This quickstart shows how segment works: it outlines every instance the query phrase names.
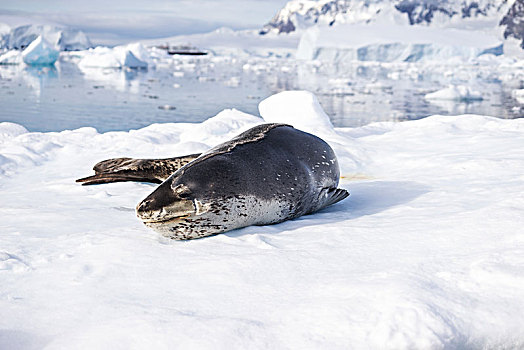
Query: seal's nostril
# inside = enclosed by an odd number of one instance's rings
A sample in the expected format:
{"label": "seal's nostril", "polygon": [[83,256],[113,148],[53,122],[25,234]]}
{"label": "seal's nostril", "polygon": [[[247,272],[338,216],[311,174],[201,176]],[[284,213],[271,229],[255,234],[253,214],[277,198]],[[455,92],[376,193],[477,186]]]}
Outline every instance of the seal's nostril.
{"label": "seal's nostril", "polygon": [[138,213],[139,212],[142,213],[146,212],[150,210],[150,205],[152,201],[153,200],[147,199],[149,200],[145,200],[139,203],[136,209]]}

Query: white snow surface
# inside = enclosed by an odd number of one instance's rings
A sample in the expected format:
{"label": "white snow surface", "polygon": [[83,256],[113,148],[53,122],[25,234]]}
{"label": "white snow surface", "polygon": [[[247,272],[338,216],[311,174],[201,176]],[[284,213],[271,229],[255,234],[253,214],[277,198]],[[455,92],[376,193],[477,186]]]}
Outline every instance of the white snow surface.
{"label": "white snow surface", "polygon": [[312,27],[303,33],[297,49],[296,58],[309,60],[314,59],[335,62],[352,60],[389,62],[396,61],[412,61],[445,60],[455,57],[461,57],[466,60],[474,58],[484,53],[493,52],[498,46],[502,45],[502,40],[493,35],[479,31],[466,30],[453,28],[439,28],[420,26],[412,26],[378,23],[369,24],[348,24],[329,27]]}
{"label": "white snow surface", "polygon": [[[323,111],[310,93],[294,92],[271,97],[259,106],[266,121],[285,122],[310,131],[316,115],[324,138],[338,154],[342,175],[341,186],[351,191],[351,197],[320,212],[276,225],[250,227],[203,239],[184,242],[163,239],[137,220],[133,207],[157,186],[143,183],[122,183],[83,187],[73,181],[88,174],[94,162],[120,156],[159,158],[204,151],[265,120],[234,110],[226,110],[200,124],[154,124],[137,131],[100,133],[91,128],[49,133],[32,133],[13,123],[0,123],[0,304],[0,349],[234,349],[257,348],[390,349],[495,348],[520,349],[524,344],[524,119],[505,120],[475,115],[437,116],[402,123],[382,122],[358,128],[329,128]],[[297,106],[303,114],[281,115]]]}

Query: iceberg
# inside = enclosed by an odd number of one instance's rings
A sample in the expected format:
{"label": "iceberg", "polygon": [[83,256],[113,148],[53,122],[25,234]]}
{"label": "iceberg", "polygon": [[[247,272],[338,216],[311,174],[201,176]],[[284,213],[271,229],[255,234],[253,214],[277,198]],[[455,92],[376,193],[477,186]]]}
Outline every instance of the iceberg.
{"label": "iceberg", "polygon": [[296,58],[306,60],[317,60],[333,62],[354,61],[407,62],[441,60],[458,57],[468,60],[483,54],[489,53],[498,55],[502,54],[502,41],[496,37],[480,32],[456,29],[372,23],[368,24],[342,25],[327,28],[319,27],[314,27],[305,31],[300,40],[297,50]]}
{"label": "iceberg", "polygon": [[51,44],[44,40],[42,36],[38,36],[36,39],[27,46],[22,53],[23,62],[29,65],[53,65],[59,57],[59,53]]}
{"label": "iceberg", "polygon": [[24,49],[39,36],[42,36],[45,40],[53,45],[60,51],[64,51],[85,50],[92,46],[90,41],[84,32],[73,28],[48,25],[24,25],[12,29],[0,39],[0,48],[15,49]]}
{"label": "iceberg", "polygon": [[112,48],[104,47],[98,47],[82,52],[83,57],[78,64],[80,68],[121,68],[144,69],[151,65],[155,65],[150,57],[148,52],[140,43],[135,43],[127,45]]}
{"label": "iceberg", "polygon": [[146,66],[148,66],[146,62],[142,61],[135,56],[132,51],[128,50],[125,52],[125,56],[123,64],[124,67],[139,69],[143,69],[148,67]]}

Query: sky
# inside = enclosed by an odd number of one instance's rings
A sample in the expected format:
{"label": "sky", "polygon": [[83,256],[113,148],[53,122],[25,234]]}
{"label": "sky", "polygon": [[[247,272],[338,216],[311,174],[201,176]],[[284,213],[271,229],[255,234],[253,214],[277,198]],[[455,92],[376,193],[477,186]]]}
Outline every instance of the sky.
{"label": "sky", "polygon": [[284,6],[287,0],[128,0],[71,0],[67,1],[53,0],[0,0],[0,21],[12,26],[29,23],[55,23],[75,27],[85,31],[94,43],[103,44],[113,44],[140,39],[164,37],[182,34],[205,33],[224,26],[234,29],[260,28],[273,17],[280,8]]}

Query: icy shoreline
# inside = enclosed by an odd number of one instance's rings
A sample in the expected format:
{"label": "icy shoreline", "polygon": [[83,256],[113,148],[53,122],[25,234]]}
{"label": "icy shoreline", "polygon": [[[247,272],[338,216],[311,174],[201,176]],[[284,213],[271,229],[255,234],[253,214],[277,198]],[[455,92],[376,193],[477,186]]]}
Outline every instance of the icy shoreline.
{"label": "icy shoreline", "polygon": [[[524,274],[524,194],[524,119],[507,120],[471,115],[429,117],[418,121],[374,123],[360,128],[331,128],[318,105],[306,94],[287,94],[266,101],[261,113],[266,120],[285,122],[310,131],[316,120],[324,126],[316,132],[332,145],[339,158],[343,177],[341,186],[352,192],[350,198],[317,214],[277,225],[247,228],[192,242],[168,242],[143,226],[135,217],[134,205],[154,189],[153,184],[127,183],[82,188],[73,180],[88,173],[94,162],[115,156],[165,157],[202,151],[264,120],[235,110],[227,110],[200,124],[155,124],[139,130],[99,134],[92,127],[57,133],[27,133],[20,125],[0,123],[0,274],[2,281],[0,288],[0,348],[34,349],[95,348],[132,349],[151,347],[162,349],[183,348],[516,348],[524,347]],[[303,106],[300,116],[288,113],[293,105]]]}

